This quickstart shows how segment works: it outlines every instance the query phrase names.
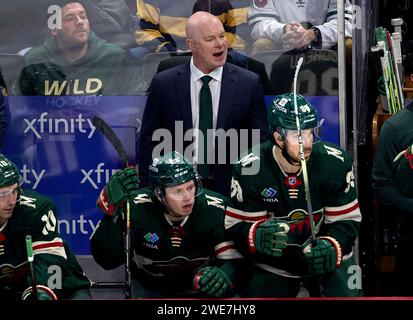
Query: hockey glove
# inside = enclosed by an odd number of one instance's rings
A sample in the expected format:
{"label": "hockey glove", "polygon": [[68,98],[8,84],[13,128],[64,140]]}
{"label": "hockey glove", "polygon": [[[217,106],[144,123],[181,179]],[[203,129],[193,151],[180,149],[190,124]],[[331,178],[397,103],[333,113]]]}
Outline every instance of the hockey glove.
{"label": "hockey glove", "polygon": [[122,170],[116,172],[110,179],[106,186],[102,190],[98,199],[98,205],[106,214],[110,216],[114,215],[117,206],[127,199],[132,199],[137,194],[139,189],[139,185],[138,170],[133,167],[129,167]]}
{"label": "hockey glove", "polygon": [[229,295],[233,286],[230,280],[224,271],[214,265],[213,267],[205,267],[200,269],[200,270],[194,278],[194,289],[197,289],[209,295],[210,296],[220,298]]}
{"label": "hockey glove", "polygon": [[41,285],[36,285],[37,291],[37,299],[33,299],[33,289],[32,287],[28,287],[22,294],[21,300],[23,301],[28,300],[58,300],[58,299],[55,293],[49,288],[45,286]]}
{"label": "hockey glove", "polygon": [[283,222],[278,222],[275,220],[269,220],[265,221],[260,221],[252,225],[249,234],[249,238],[250,252],[254,253],[256,250],[260,253],[272,256],[279,257],[282,255],[282,251],[287,245],[289,226]]}
{"label": "hockey glove", "polygon": [[308,264],[309,272],[316,275],[319,275],[331,272],[335,270],[340,266],[342,258],[341,248],[337,240],[331,237],[324,236],[316,239],[314,243],[307,246],[304,250],[305,258]]}

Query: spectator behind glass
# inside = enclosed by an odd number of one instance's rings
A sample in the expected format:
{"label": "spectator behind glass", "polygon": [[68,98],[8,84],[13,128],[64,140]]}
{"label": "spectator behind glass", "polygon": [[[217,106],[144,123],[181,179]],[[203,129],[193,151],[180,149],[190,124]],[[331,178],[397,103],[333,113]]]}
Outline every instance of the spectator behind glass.
{"label": "spectator behind glass", "polygon": [[[323,48],[330,48],[337,43],[337,0],[308,0],[304,1],[290,0],[251,0],[248,16],[249,23],[252,28],[251,36],[254,41],[253,51],[303,49],[309,47],[320,49]],[[352,33],[352,26],[351,22],[352,12],[352,6],[348,0],[346,0],[345,7],[345,33],[346,37],[351,37]]]}
{"label": "spectator behind glass", "polygon": [[[32,47],[41,45],[50,33],[47,27],[47,22],[49,18],[48,9],[56,5],[61,6],[65,2],[61,0],[38,0],[34,1],[20,0],[1,0],[0,21],[0,52],[7,53],[16,53],[23,54]],[[88,14],[88,18],[92,27],[92,31],[99,37],[125,48],[136,45],[132,30],[133,20],[131,13],[135,14],[136,9],[130,9],[124,0],[96,0],[94,1],[84,1],[83,5]]]}
{"label": "spectator behind glass", "polygon": [[224,0],[197,1],[191,0],[183,0],[177,1],[173,6],[169,0],[137,0],[137,16],[139,23],[139,28],[135,32],[135,39],[138,44],[147,49],[147,53],[152,52],[169,52],[174,53],[178,51],[188,51],[186,43],[185,34],[186,19],[193,13],[197,11],[206,11],[218,17],[223,24],[228,41],[229,48],[245,51],[249,45],[249,35],[250,31],[247,22],[247,16],[249,0],[232,1]]}
{"label": "spectator behind glass", "polygon": [[[411,252],[411,245],[413,241],[413,234],[411,230],[411,226],[413,222],[413,198],[408,196],[400,191],[400,186],[394,178],[394,170],[396,157],[413,143],[413,101],[407,99],[405,108],[400,110],[384,123],[380,131],[379,138],[373,164],[372,177],[373,190],[377,201],[383,205],[389,215],[397,215],[398,223],[399,227],[398,234],[395,266],[397,295],[413,295],[413,279],[410,266],[413,264],[413,258]],[[413,52],[407,55],[404,64],[404,72],[413,82]]]}
{"label": "spectator behind glass", "polygon": [[17,93],[21,95],[137,95],[144,94],[143,89],[144,85],[140,79],[140,71],[134,60],[128,51],[99,38],[91,31],[87,14],[82,4],[78,2],[67,2],[61,7],[62,19],[62,28],[51,30],[52,37],[46,40],[43,45],[32,49],[25,55],[27,65],[20,74]]}

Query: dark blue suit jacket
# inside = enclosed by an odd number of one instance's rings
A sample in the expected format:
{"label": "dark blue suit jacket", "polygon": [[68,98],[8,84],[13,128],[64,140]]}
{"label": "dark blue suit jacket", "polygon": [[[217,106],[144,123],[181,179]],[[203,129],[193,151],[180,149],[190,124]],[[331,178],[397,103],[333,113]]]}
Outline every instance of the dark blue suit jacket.
{"label": "dark blue suit jacket", "polygon": [[[148,182],[148,168],[152,159],[152,151],[159,141],[152,141],[152,133],[159,128],[165,128],[171,132],[173,140],[172,148],[184,154],[185,149],[193,141],[183,141],[183,136],[176,138],[182,141],[175,141],[175,121],[183,121],[183,133],[193,128],[190,95],[190,64],[186,63],[159,73],[155,75],[149,88],[149,94],[142,121],[139,144],[139,167],[142,186],[146,186]],[[217,129],[237,129],[260,129],[261,141],[268,138],[267,115],[262,87],[258,76],[254,73],[229,63],[225,63],[223,70],[222,81],[217,123]],[[227,143],[226,151],[227,155],[226,164],[217,164],[212,167],[216,187],[215,190],[225,195],[229,196],[232,171],[229,156],[229,144]],[[248,147],[251,147],[250,137]]]}

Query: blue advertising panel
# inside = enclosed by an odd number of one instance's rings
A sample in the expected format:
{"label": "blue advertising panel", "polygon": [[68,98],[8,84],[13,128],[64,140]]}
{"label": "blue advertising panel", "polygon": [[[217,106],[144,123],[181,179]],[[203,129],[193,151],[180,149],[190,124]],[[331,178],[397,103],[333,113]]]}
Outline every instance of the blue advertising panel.
{"label": "blue advertising panel", "polygon": [[[59,231],[76,255],[90,255],[89,240],[102,214],[96,207],[96,200],[100,191],[115,171],[121,167],[120,159],[112,145],[94,126],[92,122],[93,117],[98,116],[105,120],[114,130],[122,142],[127,154],[130,164],[136,164],[138,135],[146,98],[141,96],[120,96],[104,97],[98,96],[74,97],[9,97],[11,118],[2,152],[18,165],[25,183],[24,187],[33,189],[51,198],[58,207]],[[320,118],[325,119],[322,131],[322,139],[339,144],[339,125],[338,98],[333,96],[306,97],[319,110]],[[267,106],[271,98],[267,96]]]}
{"label": "blue advertising panel", "polygon": [[101,117],[110,125],[122,142],[131,164],[136,164],[136,136],[140,128],[140,121],[145,103],[146,97],[133,96],[123,97],[101,97],[90,96],[86,97],[9,97],[9,102],[11,117],[4,147],[2,151],[21,168],[21,174],[24,179],[24,188],[31,188],[51,198],[58,207],[59,230],[62,236],[77,255],[90,254],[89,241],[92,233],[101,217],[101,213],[96,208],[96,200],[100,191],[115,171],[121,167],[120,158],[111,144],[93,125],[92,120],[94,116]]}

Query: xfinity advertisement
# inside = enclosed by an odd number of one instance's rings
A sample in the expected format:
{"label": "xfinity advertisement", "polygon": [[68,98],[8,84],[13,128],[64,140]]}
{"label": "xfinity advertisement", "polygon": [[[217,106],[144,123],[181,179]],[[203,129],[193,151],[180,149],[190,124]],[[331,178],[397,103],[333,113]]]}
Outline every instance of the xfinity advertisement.
{"label": "xfinity advertisement", "polygon": [[[99,96],[77,97],[9,97],[10,118],[2,152],[18,165],[24,181],[23,188],[33,189],[52,199],[58,208],[58,225],[61,235],[68,243],[76,255],[90,255],[89,240],[103,214],[96,208],[96,201],[100,191],[116,170],[122,167],[120,157],[109,141],[93,123],[93,117],[99,117],[109,124],[122,143],[127,155],[129,164],[137,165],[139,134],[146,97],[140,96],[117,96],[105,97]],[[315,106],[319,113],[319,118],[324,119],[321,130],[321,139],[339,144],[339,117],[338,96],[307,96],[308,100]],[[267,107],[272,97],[267,96]]]}

